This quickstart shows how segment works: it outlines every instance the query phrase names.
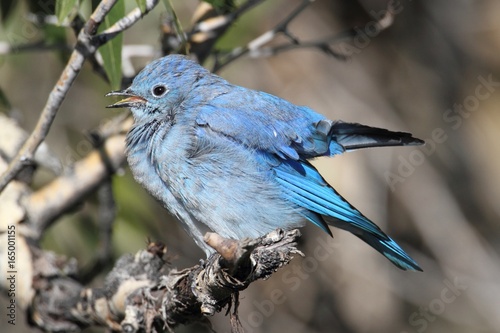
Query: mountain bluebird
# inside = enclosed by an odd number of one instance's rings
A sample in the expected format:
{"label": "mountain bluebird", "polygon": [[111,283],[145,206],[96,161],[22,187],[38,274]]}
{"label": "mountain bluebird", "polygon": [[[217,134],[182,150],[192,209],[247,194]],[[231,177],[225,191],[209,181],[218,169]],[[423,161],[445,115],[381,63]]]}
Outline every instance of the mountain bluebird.
{"label": "mountain bluebird", "polygon": [[240,239],[247,237],[256,238],[278,228],[287,229],[299,227],[310,221],[331,235],[328,225],[349,231],[370,245],[402,270],[422,270],[414,260],[376,225],[363,215],[330,186],[308,160],[321,156],[331,156],[364,147],[418,145],[424,142],[407,133],[390,131],[358,124],[329,120],[307,107],[294,105],[273,95],[233,85],[182,55],[170,55],[152,62],[137,75],[128,89],[112,92],[106,96],[122,96],[126,98],[108,107],[127,107],[131,109],[135,122],[126,139],[128,162],[136,180],[180,220],[188,233],[208,255],[214,251],[203,240],[204,231],[213,231],[226,238]]}

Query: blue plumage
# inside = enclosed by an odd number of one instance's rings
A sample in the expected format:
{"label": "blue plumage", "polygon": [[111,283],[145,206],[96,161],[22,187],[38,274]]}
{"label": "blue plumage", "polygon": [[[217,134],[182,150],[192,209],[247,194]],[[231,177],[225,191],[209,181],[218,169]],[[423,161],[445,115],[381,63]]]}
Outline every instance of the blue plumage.
{"label": "blue plumage", "polygon": [[277,228],[289,229],[302,226],[307,219],[330,234],[329,225],[350,231],[384,255],[399,268],[407,270],[421,270],[419,266],[388,236],[337,193],[307,160],[319,156],[331,156],[359,148],[371,147],[422,144],[421,140],[412,137],[409,133],[395,132],[363,125],[329,120],[309,108],[297,106],[275,96],[233,85],[183,56],[172,55],[154,61],[138,74],[131,87],[123,91],[107,94],[127,97],[109,107],[130,107],[136,122],[127,137],[127,156],[134,177],[173,214],[179,218],[190,235],[209,254],[212,250],[203,241],[204,231],[211,230],[229,238],[258,237]]}

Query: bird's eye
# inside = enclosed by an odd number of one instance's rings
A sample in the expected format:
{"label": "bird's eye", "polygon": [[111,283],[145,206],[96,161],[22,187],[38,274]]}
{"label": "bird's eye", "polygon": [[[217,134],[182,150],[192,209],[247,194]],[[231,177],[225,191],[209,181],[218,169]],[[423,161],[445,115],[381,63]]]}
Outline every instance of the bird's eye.
{"label": "bird's eye", "polygon": [[152,94],[156,97],[160,97],[164,95],[168,90],[167,89],[164,85],[156,85],[158,86],[154,86],[152,90]]}

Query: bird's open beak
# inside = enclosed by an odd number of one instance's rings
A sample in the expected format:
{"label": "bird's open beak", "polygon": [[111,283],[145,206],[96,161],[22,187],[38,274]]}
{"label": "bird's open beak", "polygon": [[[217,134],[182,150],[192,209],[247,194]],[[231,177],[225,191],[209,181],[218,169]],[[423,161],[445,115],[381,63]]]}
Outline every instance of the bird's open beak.
{"label": "bird's open beak", "polygon": [[119,91],[113,91],[105,95],[106,97],[113,96],[123,96],[127,97],[113,104],[107,106],[107,108],[112,108],[135,107],[143,104],[147,101],[145,99],[132,93],[128,88],[127,90]]}

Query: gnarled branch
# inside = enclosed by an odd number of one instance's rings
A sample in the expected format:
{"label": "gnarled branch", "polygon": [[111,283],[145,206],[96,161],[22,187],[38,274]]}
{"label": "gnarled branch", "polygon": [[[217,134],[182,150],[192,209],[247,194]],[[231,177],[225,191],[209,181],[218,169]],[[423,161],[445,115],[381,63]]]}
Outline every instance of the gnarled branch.
{"label": "gnarled branch", "polygon": [[[295,246],[300,234],[299,230],[284,231],[279,229],[257,239],[231,240],[212,234],[207,237],[208,241],[218,252],[198,265],[179,271],[171,267],[164,258],[166,250],[162,244],[149,243],[147,250],[142,250],[135,254],[122,256],[108,275],[102,288],[86,288],[70,276],[74,273],[74,262],[70,261],[63,264],[53,254],[34,249],[34,297],[29,309],[30,320],[43,330],[54,331],[77,331],[88,326],[100,326],[129,333],[136,332],[163,332],[165,327],[171,329],[178,325],[201,321],[228,306],[237,307],[238,293],[246,288],[254,281],[267,278],[280,268],[288,264],[295,254],[303,255]],[[233,319],[232,323],[239,322]]]}

